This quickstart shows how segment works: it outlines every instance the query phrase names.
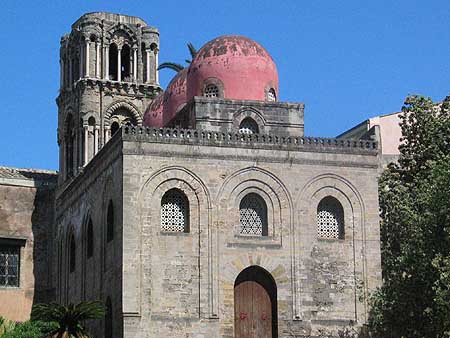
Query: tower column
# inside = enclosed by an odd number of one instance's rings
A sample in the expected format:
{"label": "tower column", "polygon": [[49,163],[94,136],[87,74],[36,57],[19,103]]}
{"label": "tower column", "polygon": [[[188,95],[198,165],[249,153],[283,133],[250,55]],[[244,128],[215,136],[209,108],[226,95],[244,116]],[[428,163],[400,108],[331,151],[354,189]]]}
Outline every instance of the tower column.
{"label": "tower column", "polygon": [[110,126],[106,126],[105,124],[104,129],[104,136],[105,142],[104,142],[105,144],[109,141],[110,137]]}
{"label": "tower column", "polygon": [[146,54],[146,61],[147,65],[146,72],[147,70],[146,79],[146,83],[149,83],[150,81],[150,53],[153,52],[149,49],[147,49],[145,50]]}
{"label": "tower column", "polygon": [[95,125],[94,128],[94,156],[98,151],[99,135],[99,126]]}
{"label": "tower column", "polygon": [[109,79],[109,46],[105,46],[104,49],[104,59],[105,61],[104,66],[105,64],[103,78],[107,80]]}
{"label": "tower column", "polygon": [[121,48],[118,48],[117,59],[117,81],[121,82],[121,67],[122,69],[121,64]]}
{"label": "tower column", "polygon": [[137,47],[133,47],[133,74],[134,82],[137,82],[138,77],[137,76],[137,57],[138,59],[137,52]]}
{"label": "tower column", "polygon": [[85,61],[85,77],[89,77],[90,75],[90,69],[89,65],[90,61],[90,41],[88,40],[86,41],[85,50],[85,56],[86,54]]}
{"label": "tower column", "polygon": [[159,74],[158,67],[159,63],[158,58],[159,52],[158,48],[155,48],[155,80],[156,84],[159,84]]}
{"label": "tower column", "polygon": [[95,76],[96,78],[100,78],[100,45],[98,41],[97,41],[95,45],[96,45],[96,61]]}
{"label": "tower column", "polygon": [[88,125],[85,125],[83,126],[84,130],[84,154],[83,163],[84,167],[87,163],[88,161],[88,155],[89,133]]}

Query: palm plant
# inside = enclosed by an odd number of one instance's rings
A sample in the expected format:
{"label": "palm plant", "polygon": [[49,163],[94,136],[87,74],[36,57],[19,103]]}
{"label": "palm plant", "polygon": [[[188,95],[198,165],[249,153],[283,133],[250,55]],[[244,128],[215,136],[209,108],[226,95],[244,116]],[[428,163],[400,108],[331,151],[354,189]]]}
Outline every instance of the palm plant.
{"label": "palm plant", "polygon": [[[171,69],[177,72],[179,72],[185,68],[184,66],[178,63],[170,62],[164,62],[159,65],[158,70],[160,70],[166,68]],[[187,45],[189,52],[191,56],[191,60],[187,59],[184,61],[188,64],[190,64],[196,55],[197,54],[197,50],[196,49],[190,41]]]}
{"label": "palm plant", "polygon": [[86,320],[103,318],[105,314],[105,308],[102,302],[96,301],[87,301],[85,302],[81,302],[76,305],[72,304],[65,306],[57,303],[43,304],[37,304],[33,307],[31,315],[32,320],[39,320],[47,322],[55,322],[58,324],[57,328],[50,333],[46,338],[86,338],[90,337],[82,323]]}

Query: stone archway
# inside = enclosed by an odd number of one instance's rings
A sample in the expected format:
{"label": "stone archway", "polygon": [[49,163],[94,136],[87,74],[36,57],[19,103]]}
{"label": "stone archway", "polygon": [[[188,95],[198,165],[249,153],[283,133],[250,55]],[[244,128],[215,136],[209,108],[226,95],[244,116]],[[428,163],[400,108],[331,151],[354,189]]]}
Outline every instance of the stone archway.
{"label": "stone archway", "polygon": [[250,266],[242,271],[236,279],[234,287],[234,306],[235,338],[277,338],[277,291],[276,284],[272,276],[264,269],[258,266]]}

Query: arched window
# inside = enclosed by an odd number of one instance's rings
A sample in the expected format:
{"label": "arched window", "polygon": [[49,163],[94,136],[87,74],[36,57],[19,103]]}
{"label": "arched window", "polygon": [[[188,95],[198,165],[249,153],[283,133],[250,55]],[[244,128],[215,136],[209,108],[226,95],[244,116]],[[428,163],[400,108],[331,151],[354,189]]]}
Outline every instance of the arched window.
{"label": "arched window", "polygon": [[112,303],[110,297],[107,297],[107,298],[105,306],[105,313],[104,332],[104,337],[107,338],[113,338],[113,312]]}
{"label": "arched window", "polygon": [[317,208],[317,221],[318,237],[326,239],[344,239],[344,213],[343,208],[340,202],[335,198],[331,196],[327,196],[321,200]]}
{"label": "arched window", "polygon": [[250,117],[246,117],[241,123],[239,127],[239,132],[243,134],[258,134],[259,132],[258,124],[251,118]]}
{"label": "arched window", "polygon": [[114,121],[111,125],[111,135],[113,135],[118,131],[120,127],[118,122],[116,121]]}
{"label": "arched window", "polygon": [[171,189],[164,194],[161,201],[161,230],[169,232],[189,232],[189,203],[187,198],[184,193],[177,189]]}
{"label": "arched window", "polygon": [[276,94],[274,89],[272,88],[270,88],[267,94],[267,101],[272,102],[276,102]]}
{"label": "arched window", "polygon": [[205,88],[204,92],[204,96],[207,97],[211,98],[215,98],[219,97],[219,88],[214,84],[208,84]]}
{"label": "arched window", "polygon": [[130,47],[126,44],[122,47],[121,54],[121,77],[122,81],[130,82],[132,81],[130,77],[131,73],[131,51]]}
{"label": "arched window", "polygon": [[108,68],[109,79],[114,80],[118,80],[117,68],[118,68],[117,60],[118,54],[118,50],[117,45],[113,43],[109,47],[109,70]]}
{"label": "arched window", "polygon": [[69,265],[70,271],[71,273],[75,271],[76,265],[76,246],[75,239],[73,234],[71,234],[69,248]]}
{"label": "arched window", "polygon": [[88,222],[87,229],[87,258],[89,258],[93,256],[94,246],[94,237],[92,220],[90,217]]}
{"label": "arched window", "polygon": [[108,205],[107,214],[107,238],[107,242],[109,242],[113,240],[114,236],[114,211],[113,204],[112,200],[110,200]]}
{"label": "arched window", "polygon": [[239,210],[240,208],[240,233],[247,235],[257,235],[266,236],[268,235],[267,212],[267,207],[265,202],[262,197],[255,193],[249,193],[241,200]]}

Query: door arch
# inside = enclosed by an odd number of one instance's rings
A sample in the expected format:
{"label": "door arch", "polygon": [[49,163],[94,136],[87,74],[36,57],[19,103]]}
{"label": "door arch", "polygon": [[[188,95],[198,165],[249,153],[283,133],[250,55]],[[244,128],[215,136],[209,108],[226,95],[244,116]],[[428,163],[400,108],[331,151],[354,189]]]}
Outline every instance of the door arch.
{"label": "door arch", "polygon": [[250,266],[242,271],[237,277],[234,286],[234,292],[235,338],[278,338],[277,325],[277,290],[275,281],[269,272],[258,266]]}

